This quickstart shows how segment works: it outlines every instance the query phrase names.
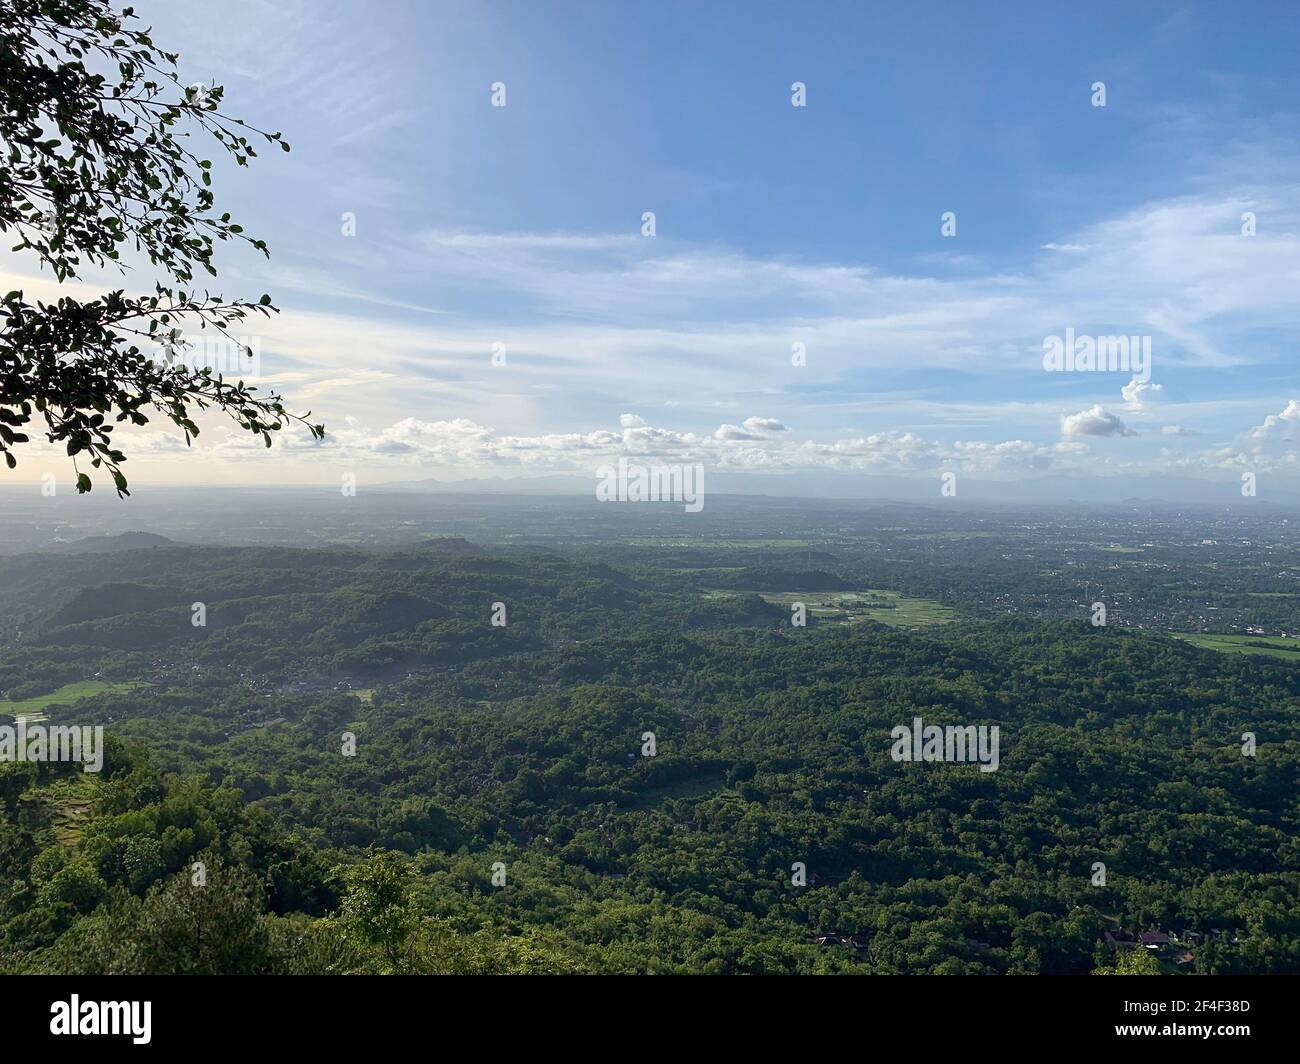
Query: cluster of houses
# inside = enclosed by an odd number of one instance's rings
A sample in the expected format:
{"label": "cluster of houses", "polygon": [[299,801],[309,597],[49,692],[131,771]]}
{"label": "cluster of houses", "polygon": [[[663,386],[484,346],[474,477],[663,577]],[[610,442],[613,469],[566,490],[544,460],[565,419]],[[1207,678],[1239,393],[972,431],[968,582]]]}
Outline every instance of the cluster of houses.
{"label": "cluster of houses", "polygon": [[1143,949],[1161,959],[1180,965],[1191,964],[1194,960],[1194,950],[1213,938],[1236,944],[1239,940],[1234,934],[1211,928],[1207,933],[1191,930],[1163,932],[1159,931],[1139,931],[1135,935],[1121,928],[1114,931],[1106,931],[1103,936],[1106,947],[1117,950]]}

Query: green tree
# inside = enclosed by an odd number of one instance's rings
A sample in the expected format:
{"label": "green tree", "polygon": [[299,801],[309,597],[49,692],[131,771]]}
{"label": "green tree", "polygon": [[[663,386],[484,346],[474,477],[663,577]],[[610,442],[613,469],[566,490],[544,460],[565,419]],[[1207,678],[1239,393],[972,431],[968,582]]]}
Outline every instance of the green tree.
{"label": "green tree", "polygon": [[378,948],[382,952],[390,972],[401,970],[403,949],[419,922],[419,914],[405,889],[406,871],[397,855],[388,851],[371,852],[365,862],[348,870],[345,876],[347,891],[343,901],[342,911],[352,937],[361,943]]}
{"label": "green tree", "polygon": [[206,882],[197,886],[187,871],[158,884],[142,900],[118,888],[109,902],[74,924],[33,966],[38,971],[60,974],[146,974],[179,975],[261,974],[271,968],[270,938],[264,917],[263,888],[248,872],[213,859],[207,865]]}
{"label": "green tree", "polygon": [[96,869],[84,855],[75,855],[47,881],[42,885],[39,896],[41,904],[54,905],[64,901],[80,912],[90,912],[107,894],[108,888]]}
{"label": "green tree", "polygon": [[1154,955],[1144,949],[1132,949],[1118,954],[1114,966],[1100,966],[1092,971],[1092,975],[1161,975],[1161,970],[1158,961]]}
{"label": "green tree", "polygon": [[[145,257],[162,278],[148,295],[131,296],[118,289],[93,300],[64,296],[54,303],[34,302],[13,290],[0,300],[0,451],[10,469],[17,465],[15,449],[31,441],[25,427],[38,418],[46,438],[72,456],[79,492],[91,490],[91,476],[76,463],[79,455],[110,474],[119,494],[129,493],[121,465],[127,457],[113,442],[114,423],[147,424],[152,413],[166,416],[191,440],[200,430],[191,416],[199,409],[218,409],[271,446],[272,433],[306,417],[290,413],[281,399],[207,368],[174,361],[186,348],[186,328],[216,331],[233,349],[240,346],[228,329],[248,316],[275,312],[268,294],[250,302],[199,289],[195,272],[216,276],[212,259],[216,241],[244,241],[265,255],[268,247],[214,207],[211,162],[188,146],[208,136],[241,167],[257,155],[257,143],[288,147],[278,132],[261,131],[222,111],[222,86],[180,85],[177,55],[159,48],[128,7],[117,13],[106,0],[7,0],[0,14],[0,146],[6,154],[0,173],[0,231],[17,235],[13,251],[29,253],[61,283],[78,277],[85,267],[119,263],[123,250]],[[323,426],[308,424],[313,436],[323,437]]]}

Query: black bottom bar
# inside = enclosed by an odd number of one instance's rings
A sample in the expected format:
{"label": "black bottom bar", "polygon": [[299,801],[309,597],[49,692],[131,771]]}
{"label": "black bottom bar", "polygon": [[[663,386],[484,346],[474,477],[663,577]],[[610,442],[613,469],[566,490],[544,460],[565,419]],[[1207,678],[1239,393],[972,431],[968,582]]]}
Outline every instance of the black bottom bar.
{"label": "black bottom bar", "polygon": [[[722,1042],[756,1034],[796,1038],[842,1034],[856,1042],[868,1030],[914,1041],[918,1049],[948,1046],[1019,1046],[1076,1050],[1129,1043],[1140,1052],[1200,1047],[1230,1053],[1236,1045],[1282,1049],[1293,1037],[1295,981],[1284,977],[1007,979],[877,978],[712,980],[707,987],[687,978],[583,978],[579,986],[556,978],[324,978],[11,977],[0,984],[6,1008],[5,1048],[73,1046],[85,1050],[115,1041],[131,1051],[186,1049],[369,1049],[397,1038],[466,1035],[493,1044],[579,1039],[592,1046],[650,1037],[657,1028],[681,1050],[688,1031],[713,1030],[687,1041]],[[96,1029],[113,1033],[53,1033]]]}

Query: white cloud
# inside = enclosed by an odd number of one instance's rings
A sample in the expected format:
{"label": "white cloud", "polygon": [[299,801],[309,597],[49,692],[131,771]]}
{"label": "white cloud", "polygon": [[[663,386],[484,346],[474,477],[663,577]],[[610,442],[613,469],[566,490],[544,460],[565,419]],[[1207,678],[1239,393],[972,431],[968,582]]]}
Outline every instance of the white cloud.
{"label": "white cloud", "polygon": [[767,417],[749,417],[744,421],[744,426],[748,431],[765,434],[772,433],[782,433],[790,430],[780,419]]}
{"label": "white cloud", "polygon": [[[1300,213],[1285,207],[1296,197],[1281,187],[1149,204],[1064,238],[1014,270],[948,277],[888,273],[867,265],[811,263],[617,234],[431,232],[390,249],[394,263],[438,293],[439,314],[332,298],[327,311],[286,303],[280,315],[259,323],[264,384],[280,385],[293,409],[306,408],[365,453],[454,466],[461,461],[534,462],[605,447],[714,454],[722,462],[797,469],[800,462],[915,470],[942,456],[1010,468],[1069,462],[1087,437],[1136,436],[1126,422],[1100,404],[1122,379],[1097,375],[1045,382],[1039,367],[1041,339],[1068,321],[1110,334],[1150,330],[1163,375],[1199,364],[1234,364],[1256,357],[1251,333],[1300,329],[1293,278],[1300,273]],[[1119,390],[1134,425],[1159,398],[1162,417],[1186,422],[1161,437],[1218,431],[1224,414],[1258,398],[1171,404],[1158,385],[1131,380]],[[638,414],[624,414],[616,429],[593,433],[561,431],[603,422],[607,410],[702,412],[716,428],[697,435],[652,427]],[[1233,453],[1252,456],[1254,444],[1285,444],[1300,420],[1300,403],[1294,402],[1248,431]],[[1243,239],[1233,222],[1244,205],[1270,204],[1270,234]],[[8,275],[4,284],[47,299],[60,290],[50,280]],[[269,458],[309,453],[317,446],[286,432]],[[261,444],[213,446],[205,430],[204,448],[215,455],[267,455]],[[386,428],[365,441],[341,421],[348,414]],[[1076,389],[1066,418],[1047,384]],[[958,375],[999,380],[992,400]],[[808,365],[792,368],[789,351],[796,340],[807,345]],[[1208,453],[1185,459],[1218,469],[1230,458]],[[507,365],[490,364],[493,342],[506,343]],[[1013,437],[953,442],[953,433]],[[817,427],[797,442],[787,424]],[[877,373],[902,397],[874,389]],[[1155,440],[1134,443],[1155,461]],[[905,376],[938,369],[943,376]]]}
{"label": "white cloud", "polygon": [[1085,410],[1061,418],[1061,432],[1063,436],[1089,436],[1106,437],[1133,436],[1138,434],[1131,429],[1116,415],[1109,412],[1102,405],[1098,404]]}
{"label": "white cloud", "polygon": [[1259,441],[1267,440],[1294,428],[1296,422],[1300,421],[1300,400],[1292,399],[1279,414],[1266,416],[1263,423],[1251,430],[1249,436],[1253,439]]}
{"label": "white cloud", "polygon": [[1164,387],[1135,377],[1121,389],[1122,398],[1131,409],[1139,409],[1143,408],[1152,401],[1160,397]]}
{"label": "white cloud", "polygon": [[719,427],[714,434],[717,440],[760,440],[772,435],[788,431],[787,427],[779,419],[773,418],[751,416],[744,421],[743,426],[724,424]]}

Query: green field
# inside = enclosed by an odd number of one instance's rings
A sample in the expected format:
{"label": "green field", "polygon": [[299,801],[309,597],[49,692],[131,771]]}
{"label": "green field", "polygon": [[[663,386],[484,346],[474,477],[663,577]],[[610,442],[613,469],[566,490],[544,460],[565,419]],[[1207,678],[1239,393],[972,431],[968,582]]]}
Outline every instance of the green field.
{"label": "green field", "polygon": [[31,719],[40,718],[50,706],[71,704],[81,699],[105,693],[130,690],[138,685],[131,683],[113,683],[95,680],[90,680],[68,684],[52,692],[20,701],[0,701],[0,713]]}
{"label": "green field", "polygon": [[1192,633],[1176,633],[1177,637],[1198,646],[1220,652],[1262,655],[1300,663],[1300,637],[1274,637],[1251,635],[1211,635]]}
{"label": "green field", "polygon": [[826,591],[785,592],[750,591],[740,592],[712,591],[710,595],[735,593],[758,594],[770,603],[788,607],[797,602],[805,603],[809,612],[822,620],[852,623],[869,620],[895,627],[923,627],[955,621],[958,616],[952,609],[932,600],[904,596],[897,592],[879,589],[852,592]]}

